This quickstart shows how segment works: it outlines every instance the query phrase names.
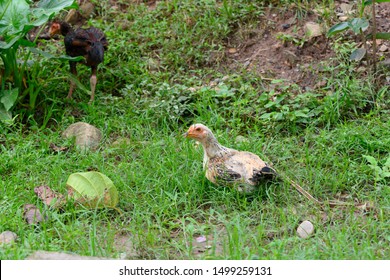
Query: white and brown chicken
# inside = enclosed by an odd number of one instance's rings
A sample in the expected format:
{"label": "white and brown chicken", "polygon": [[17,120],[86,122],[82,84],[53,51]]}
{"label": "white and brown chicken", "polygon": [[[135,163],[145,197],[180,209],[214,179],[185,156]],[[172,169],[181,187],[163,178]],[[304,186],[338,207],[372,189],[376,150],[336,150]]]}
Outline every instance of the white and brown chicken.
{"label": "white and brown chicken", "polygon": [[240,151],[225,147],[221,145],[208,127],[202,124],[192,124],[183,136],[189,138],[196,140],[202,144],[204,151],[203,167],[206,172],[206,178],[214,184],[222,186],[230,186],[241,192],[250,193],[263,181],[275,178],[277,175],[276,171],[265,162],[258,155],[245,151]]}

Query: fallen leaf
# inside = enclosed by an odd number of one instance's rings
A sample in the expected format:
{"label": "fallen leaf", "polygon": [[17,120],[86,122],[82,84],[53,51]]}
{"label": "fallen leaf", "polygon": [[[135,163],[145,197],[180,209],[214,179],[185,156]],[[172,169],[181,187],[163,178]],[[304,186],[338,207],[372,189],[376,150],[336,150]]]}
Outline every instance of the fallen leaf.
{"label": "fallen leaf", "polygon": [[47,186],[43,185],[34,188],[34,191],[37,195],[43,202],[45,205],[53,207],[57,207],[61,206],[64,202],[64,196],[53,191]]}
{"label": "fallen leaf", "polygon": [[61,152],[69,150],[69,147],[60,147],[54,144],[55,143],[50,143],[49,147],[55,152]]}
{"label": "fallen leaf", "polygon": [[79,203],[91,207],[108,207],[115,208],[118,202],[118,193],[116,188],[111,180],[105,175],[99,172],[92,171],[90,172],[86,172],[74,173],[70,175],[68,179],[66,184],[68,188],[68,196],[70,197]]}
{"label": "fallen leaf", "polygon": [[47,216],[44,217],[36,206],[32,204],[28,204],[24,205],[24,217],[28,224],[37,224],[43,221],[43,220],[47,220]]}
{"label": "fallen leaf", "polygon": [[351,53],[350,58],[351,61],[359,61],[363,59],[366,54],[366,52],[367,52],[365,48],[359,48],[357,49],[356,49]]}

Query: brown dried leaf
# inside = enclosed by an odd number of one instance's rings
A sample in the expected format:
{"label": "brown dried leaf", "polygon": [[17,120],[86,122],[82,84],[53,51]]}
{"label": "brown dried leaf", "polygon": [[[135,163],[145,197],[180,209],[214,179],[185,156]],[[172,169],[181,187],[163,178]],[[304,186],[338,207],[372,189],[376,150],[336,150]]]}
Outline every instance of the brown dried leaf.
{"label": "brown dried leaf", "polygon": [[69,150],[69,147],[60,147],[54,144],[55,143],[50,143],[49,147],[55,152],[63,152]]}
{"label": "brown dried leaf", "polygon": [[43,202],[45,204],[48,206],[55,207],[60,207],[64,202],[65,201],[64,196],[53,191],[47,186],[43,185],[34,188],[34,191],[37,195]]}
{"label": "brown dried leaf", "polygon": [[37,224],[43,221],[43,220],[47,220],[47,216],[44,217],[36,206],[32,204],[28,204],[24,205],[24,217],[28,224]]}

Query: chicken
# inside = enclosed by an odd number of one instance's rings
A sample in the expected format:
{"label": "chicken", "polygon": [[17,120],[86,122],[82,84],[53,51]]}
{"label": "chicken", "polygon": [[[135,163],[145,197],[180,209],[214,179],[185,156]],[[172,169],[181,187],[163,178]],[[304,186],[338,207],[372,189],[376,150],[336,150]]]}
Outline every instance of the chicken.
{"label": "chicken", "polygon": [[193,124],[183,136],[198,141],[202,144],[204,151],[203,167],[206,172],[206,178],[213,183],[217,185],[227,186],[231,186],[241,192],[249,193],[253,191],[258,184],[263,181],[268,179],[272,179],[277,176],[276,171],[272,168],[258,156],[252,153],[245,151],[239,151],[222,146],[217,140],[209,128],[202,124]]}
{"label": "chicken", "polygon": [[[51,25],[49,30],[50,36],[57,34],[63,35],[65,44],[66,54],[72,57],[83,56],[85,59],[84,64],[91,67],[90,85],[91,89],[91,93],[90,104],[94,99],[95,91],[97,80],[97,67],[104,59],[104,51],[107,50],[108,42],[104,33],[97,28],[93,27],[86,29],[79,28],[74,30],[68,23],[61,21],[54,21]],[[77,62],[69,61],[70,69],[71,73],[75,76],[77,76],[77,71],[76,66]],[[67,98],[71,99],[75,86],[75,82],[71,80],[69,92]]]}

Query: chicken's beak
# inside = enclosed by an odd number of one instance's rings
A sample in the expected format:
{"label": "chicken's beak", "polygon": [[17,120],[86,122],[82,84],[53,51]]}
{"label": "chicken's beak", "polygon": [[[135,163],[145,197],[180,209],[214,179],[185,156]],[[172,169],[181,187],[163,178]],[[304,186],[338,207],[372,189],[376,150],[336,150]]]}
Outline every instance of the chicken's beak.
{"label": "chicken's beak", "polygon": [[182,133],[182,137],[187,138],[188,136],[188,131],[183,134]]}

